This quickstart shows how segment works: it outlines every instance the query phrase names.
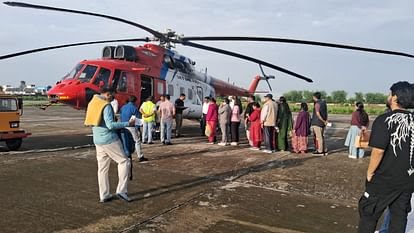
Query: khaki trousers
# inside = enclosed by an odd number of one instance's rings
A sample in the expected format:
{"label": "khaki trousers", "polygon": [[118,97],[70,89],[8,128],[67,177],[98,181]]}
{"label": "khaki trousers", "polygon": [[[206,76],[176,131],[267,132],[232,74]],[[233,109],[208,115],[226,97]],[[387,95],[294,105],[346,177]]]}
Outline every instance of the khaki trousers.
{"label": "khaki trousers", "polygon": [[127,193],[127,184],[129,172],[130,162],[123,152],[121,141],[118,140],[110,144],[104,145],[96,145],[97,160],[98,166],[98,177],[99,191],[100,199],[103,200],[110,196],[109,175],[109,170],[111,159],[115,161],[118,165],[118,179],[119,179],[117,188],[116,193]]}
{"label": "khaki trousers", "polygon": [[325,127],[322,127],[316,126],[315,125],[311,127],[314,133],[316,138],[317,146],[316,150],[321,153],[327,152],[326,145],[324,139],[324,135]]}

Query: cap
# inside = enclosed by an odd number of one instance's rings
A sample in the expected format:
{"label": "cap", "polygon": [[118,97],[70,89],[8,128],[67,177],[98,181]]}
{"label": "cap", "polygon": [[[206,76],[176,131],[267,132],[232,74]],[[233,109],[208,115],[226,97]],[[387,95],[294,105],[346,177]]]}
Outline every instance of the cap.
{"label": "cap", "polygon": [[267,94],[263,97],[268,98],[272,99],[273,97],[273,95],[269,93],[270,94]]}

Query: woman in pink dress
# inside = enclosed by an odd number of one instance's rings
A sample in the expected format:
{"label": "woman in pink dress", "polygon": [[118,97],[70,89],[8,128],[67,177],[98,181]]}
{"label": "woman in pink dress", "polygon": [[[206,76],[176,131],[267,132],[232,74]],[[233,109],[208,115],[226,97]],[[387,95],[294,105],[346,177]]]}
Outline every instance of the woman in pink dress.
{"label": "woman in pink dress", "polygon": [[210,98],[210,103],[208,107],[208,111],[206,115],[206,124],[209,129],[209,135],[205,135],[208,136],[208,140],[210,144],[214,144],[215,140],[217,126],[218,120],[218,107],[214,98]]}
{"label": "woman in pink dress", "polygon": [[253,110],[251,114],[249,115],[250,127],[250,140],[252,140],[252,144],[253,144],[251,148],[253,150],[260,150],[261,143],[262,139],[262,132],[261,123],[260,119],[261,113],[260,105],[256,102],[254,102],[253,105]]}

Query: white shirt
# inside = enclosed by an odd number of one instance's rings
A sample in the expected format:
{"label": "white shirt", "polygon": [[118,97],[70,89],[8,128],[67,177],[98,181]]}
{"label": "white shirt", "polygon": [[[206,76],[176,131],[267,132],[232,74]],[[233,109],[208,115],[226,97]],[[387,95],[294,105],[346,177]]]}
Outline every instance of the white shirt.
{"label": "white shirt", "polygon": [[202,113],[205,114],[207,114],[208,113],[209,103],[203,103],[202,109]]}
{"label": "white shirt", "polygon": [[118,112],[118,105],[119,105],[117,100],[114,98],[112,102],[111,100],[111,103],[110,103],[112,107],[115,114],[119,113]]}

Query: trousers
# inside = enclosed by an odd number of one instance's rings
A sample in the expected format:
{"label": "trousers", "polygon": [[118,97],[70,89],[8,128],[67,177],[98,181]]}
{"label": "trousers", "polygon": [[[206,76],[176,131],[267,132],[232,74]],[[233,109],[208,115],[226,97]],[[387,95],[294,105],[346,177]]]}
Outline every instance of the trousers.
{"label": "trousers", "polygon": [[127,185],[129,172],[130,162],[128,158],[125,155],[122,148],[122,144],[120,140],[118,140],[110,144],[104,145],[95,145],[96,149],[98,168],[98,176],[99,194],[101,201],[110,196],[109,173],[108,175],[111,159],[117,163],[118,167],[118,185],[115,193],[127,193]]}

